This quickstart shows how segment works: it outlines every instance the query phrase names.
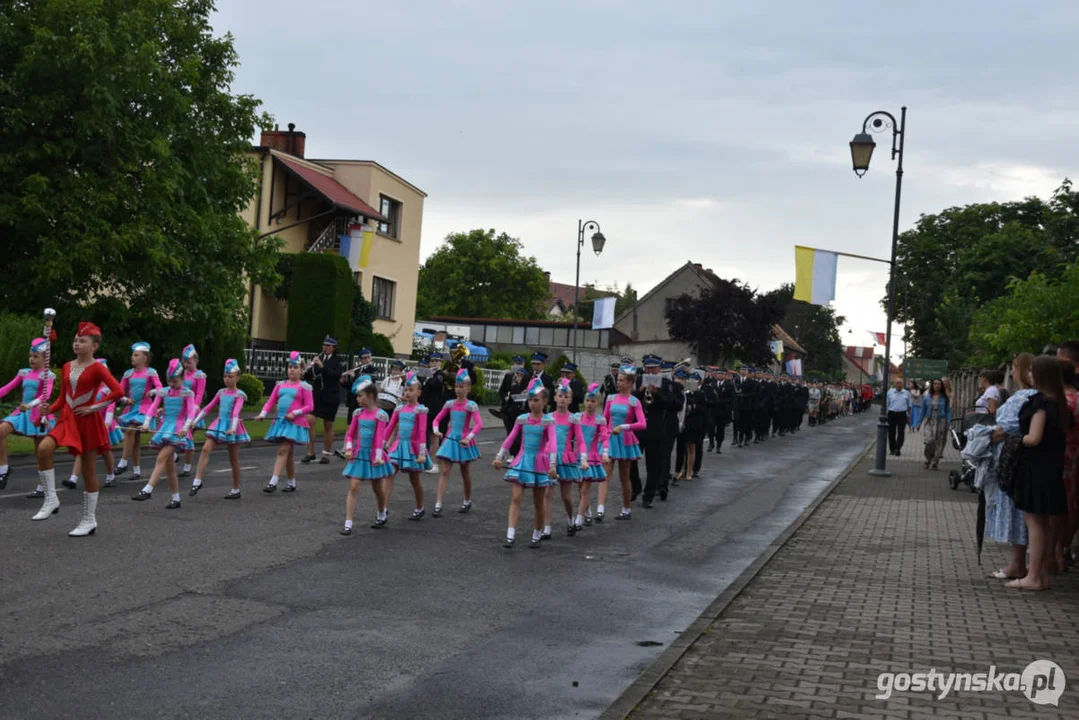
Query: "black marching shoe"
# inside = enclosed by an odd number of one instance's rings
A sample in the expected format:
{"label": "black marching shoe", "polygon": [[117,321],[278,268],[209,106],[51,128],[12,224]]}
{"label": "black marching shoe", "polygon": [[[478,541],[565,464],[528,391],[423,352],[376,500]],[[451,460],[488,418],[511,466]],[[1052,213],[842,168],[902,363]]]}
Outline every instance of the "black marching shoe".
{"label": "black marching shoe", "polygon": [[373,529],[384,529],[387,523],[387,519],[379,519],[377,517],[370,527]]}
{"label": "black marching shoe", "polygon": [[605,513],[603,512],[597,512],[595,516],[595,522],[597,523],[601,523],[603,522]]}
{"label": "black marching shoe", "polygon": [[68,477],[61,481],[61,484],[66,488],[71,489],[75,489],[77,486],[77,482]]}
{"label": "black marching shoe", "polygon": [[543,540],[548,540],[552,539],[552,534],[548,532],[544,532],[543,534],[542,532],[540,539]]}
{"label": "black marching shoe", "polygon": [[584,519],[584,525],[586,526],[590,526],[594,523],[593,522],[592,516],[586,516]]}
{"label": "black marching shoe", "polygon": [[343,452],[339,449],[336,449],[333,451],[333,455],[338,458],[342,460],[345,460],[345,456]]}
{"label": "black marching shoe", "polygon": [[177,509],[181,508],[181,500],[171,500],[169,504],[166,507],[166,509]]}
{"label": "black marching shoe", "polygon": [[346,526],[341,530],[339,534],[346,536],[348,536],[352,534],[352,528]]}
{"label": "black marching shoe", "polygon": [[276,492],[277,486],[273,484],[268,484],[263,488],[263,492],[268,494]]}
{"label": "black marching shoe", "polygon": [[136,482],[141,480],[141,473],[133,473],[131,480]]}
{"label": "black marching shoe", "polygon": [[583,526],[581,525],[574,525],[576,533],[581,533],[583,530]]}
{"label": "black marching shoe", "polygon": [[188,477],[192,474],[190,470],[183,469],[178,475],[178,477]]}
{"label": "black marching shoe", "polygon": [[653,507],[653,501],[649,499],[644,499],[646,500],[642,500],[641,506],[646,509],[652,509]]}
{"label": "black marching shoe", "polygon": [[35,490],[25,496],[28,499],[40,499],[45,497],[45,494],[43,490]]}
{"label": "black marching shoe", "polygon": [[189,492],[189,496],[192,497],[196,496],[202,486],[201,484],[197,485],[192,485],[192,486]]}
{"label": "black marching shoe", "polygon": [[312,454],[308,455],[305,454],[301,460],[301,464],[308,464],[315,460],[316,456]]}
{"label": "black marching shoe", "polygon": [[132,496],[132,500],[137,501],[143,501],[151,499],[153,493],[148,493],[140,489],[136,495]]}
{"label": "black marching shoe", "polygon": [[659,497],[661,502],[666,502],[668,495],[669,494],[665,491],[659,493]]}
{"label": "black marching shoe", "polygon": [[572,537],[577,534],[577,530],[576,526],[572,525],[567,525],[567,536]]}
{"label": "black marching shoe", "polygon": [[8,482],[9,472],[11,471],[6,471],[0,474],[0,491],[6,488]]}
{"label": "black marching shoe", "polygon": [[465,514],[469,513],[472,507],[472,502],[464,502],[458,512],[461,514]]}
{"label": "black marching shoe", "polygon": [[529,547],[531,549],[537,549],[541,547],[541,542],[542,538],[538,539],[533,538],[530,542]]}
{"label": "black marching shoe", "polygon": [[285,486],[282,490],[282,492],[287,493],[293,493],[297,491],[297,485],[290,485]]}
{"label": "black marching shoe", "polygon": [[116,483],[115,478],[111,479],[106,479],[101,487],[105,488],[114,488],[117,486]]}
{"label": "black marching shoe", "polygon": [[128,468],[126,465],[122,467],[117,467],[114,474],[117,476],[119,476],[127,472]]}
{"label": "black marching shoe", "polygon": [[432,513],[432,517],[435,518],[440,518],[442,513],[442,511],[441,507],[437,506],[433,509]]}
{"label": "black marching shoe", "polygon": [[223,498],[229,500],[241,499],[241,493],[238,489],[230,492]]}
{"label": "black marching shoe", "polygon": [[424,517],[426,513],[425,509],[421,509],[415,510],[415,508],[408,520],[413,521],[419,521]]}
{"label": "black marching shoe", "polygon": [[514,546],[515,539],[507,537],[503,544],[503,548],[512,549]]}
{"label": "black marching shoe", "polygon": [[615,520],[627,521],[631,519],[631,512],[622,511],[616,516]]}

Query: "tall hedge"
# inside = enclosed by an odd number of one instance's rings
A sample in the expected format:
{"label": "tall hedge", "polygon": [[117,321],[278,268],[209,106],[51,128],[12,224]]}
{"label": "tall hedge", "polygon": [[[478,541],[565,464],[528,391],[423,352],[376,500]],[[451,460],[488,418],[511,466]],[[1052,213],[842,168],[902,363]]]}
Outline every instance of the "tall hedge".
{"label": "tall hedge", "polygon": [[319,253],[299,253],[291,256],[291,282],[288,293],[286,340],[288,349],[312,352],[318,351],[326,334],[334,336],[342,347],[349,347],[351,328],[351,319],[355,282],[346,259],[340,255]]}

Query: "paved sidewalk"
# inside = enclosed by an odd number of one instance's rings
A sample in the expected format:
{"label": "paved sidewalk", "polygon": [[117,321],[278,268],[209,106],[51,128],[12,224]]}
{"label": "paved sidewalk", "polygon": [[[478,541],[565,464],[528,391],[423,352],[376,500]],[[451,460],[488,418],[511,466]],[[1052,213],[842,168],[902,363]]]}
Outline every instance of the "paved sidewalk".
{"label": "paved sidewalk", "polygon": [[[631,714],[632,718],[811,717],[843,718],[864,717],[912,718],[1079,717],[1079,570],[1055,578],[1053,591],[1022,594],[985,575],[1005,563],[1004,547],[987,544],[979,567],[975,554],[976,495],[963,488],[950,490],[946,471],[955,467],[957,454],[950,448],[939,471],[922,470],[922,437],[909,434],[902,458],[889,457],[890,478],[871,478],[872,449],[702,633]],[[877,700],[879,672],[986,672],[992,664],[1001,672],[1020,672],[1035,659],[1049,659],[1060,665],[1069,681],[1058,706],[1033,704],[1020,692],[952,693],[940,701],[929,693],[895,692],[889,700]]]}

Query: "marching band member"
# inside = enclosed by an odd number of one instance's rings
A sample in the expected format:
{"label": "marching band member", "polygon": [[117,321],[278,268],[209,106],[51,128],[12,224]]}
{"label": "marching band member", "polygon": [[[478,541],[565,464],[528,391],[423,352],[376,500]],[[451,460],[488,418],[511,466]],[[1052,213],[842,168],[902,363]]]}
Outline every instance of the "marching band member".
{"label": "marching band member", "polygon": [[[196,409],[201,408],[206,388],[206,374],[198,368],[199,357],[194,345],[190,344],[182,349],[182,361],[184,369],[183,378],[183,386],[193,392]],[[184,464],[180,477],[186,477],[191,474],[194,455],[193,436],[191,446],[184,452]],[[205,423],[193,425],[192,429],[205,429]]]}
{"label": "marching band member", "polygon": [[[42,412],[41,405],[47,405],[51,398],[55,376],[45,365],[45,351],[48,340],[38,337],[30,344],[29,367],[20,369],[15,377],[0,389],[0,399],[21,386],[22,393],[20,405],[0,422],[0,491],[6,487],[9,473],[7,439],[12,434],[33,438],[35,449],[55,425],[55,419]],[[39,484],[38,489],[27,497],[33,498],[44,497],[44,487]]]}
{"label": "marching band member", "polygon": [[[116,403],[110,402],[100,410],[108,435],[110,450],[101,454],[103,464],[106,470],[106,477],[103,487],[108,488],[115,487],[115,462],[111,447],[123,442],[124,434],[115,419],[115,411]],[[78,480],[81,476],[81,457],[77,457],[74,462],[71,476],[61,483],[69,489],[76,489]],[[105,384],[99,388],[95,399],[98,403],[111,392]],[[107,359],[101,358],[96,361],[107,369]]]}
{"label": "marching band member", "polygon": [[533,377],[527,390],[529,413],[517,417],[513,429],[502,445],[493,463],[495,469],[500,471],[511,448],[520,440],[518,453],[504,477],[507,482],[514,483],[508,513],[507,535],[503,546],[508,549],[514,547],[516,526],[519,519],[521,502],[526,488],[532,489],[534,512],[534,529],[529,548],[536,549],[540,547],[546,519],[545,510],[547,491],[557,480],[557,459],[553,451],[554,419],[544,413],[547,402],[546,389],[540,378]]}
{"label": "marching band member", "polygon": [[468,513],[471,508],[471,477],[469,464],[481,456],[474,437],[482,430],[482,419],[476,403],[468,399],[472,384],[469,371],[462,367],[456,374],[455,390],[456,398],[447,401],[434,420],[434,432],[439,435],[441,424],[448,415],[449,426],[437,453],[441,468],[433,517],[441,517],[443,499],[451,469],[454,464],[459,464],[463,481],[464,501],[458,513]]}
{"label": "marching band member", "polygon": [[[630,474],[631,466],[643,455],[636,433],[644,431],[647,426],[644,412],[638,399],[632,392],[636,378],[636,368],[632,365],[624,365],[620,370],[617,382],[617,394],[607,397],[604,412],[607,425],[610,429],[609,452],[610,459],[617,463],[622,492],[622,509],[616,520],[631,520],[631,487]],[[604,508],[601,503],[597,508],[596,522],[602,522],[604,515]]]}
{"label": "marching band member", "polygon": [[322,454],[319,464],[328,464],[333,449],[334,437],[334,424],[340,403],[341,390],[340,386],[344,368],[337,352],[338,341],[328,334],[322,342],[322,351],[304,371],[303,379],[311,385],[315,406],[309,421],[312,427],[306,453],[301,462],[306,464],[315,460],[315,439],[318,419],[322,421],[324,437]]}
{"label": "marching band member", "polygon": [[[413,372],[409,372],[404,382],[404,401],[395,411],[390,420],[386,433],[390,461],[397,472],[407,473],[415,495],[415,508],[409,520],[414,521],[420,520],[425,516],[424,493],[420,473],[433,465],[426,448],[427,422],[428,409],[418,403],[422,384],[419,377]],[[396,434],[391,446],[388,440]]]}
{"label": "marching band member", "polygon": [[256,419],[263,420],[273,410],[276,418],[267,431],[265,440],[278,445],[273,474],[263,492],[272,493],[276,491],[281,471],[287,471],[288,483],[282,492],[291,493],[296,491],[294,450],[296,445],[306,445],[309,438],[308,415],[314,406],[311,386],[301,380],[303,369],[303,362],[298,351],[291,351],[288,360],[287,380],[276,383],[269,398]]}
{"label": "marching band member", "polygon": [[[577,530],[575,509],[580,506],[580,497],[576,507],[573,502],[572,495],[574,485],[579,486],[583,478],[582,471],[587,469],[587,451],[584,444],[579,415],[568,411],[573,399],[573,391],[569,378],[564,377],[559,379],[556,386],[555,401],[556,409],[551,414],[554,424],[553,444],[550,451],[554,453],[556,458],[556,468],[564,507],[567,514],[567,535],[575,537]],[[553,488],[548,488],[545,509],[546,521],[542,538],[549,539],[551,534],[552,502]]]}
{"label": "marching band member", "polygon": [[[36,450],[46,495],[41,510],[34,516],[33,520],[44,520],[58,512],[60,503],[56,494],[54,456],[57,447],[64,446],[72,456],[83,456],[84,487],[82,516],[79,523],[68,535],[74,537],[93,535],[96,530],[96,509],[99,490],[95,467],[96,455],[109,450],[109,438],[99,410],[122,397],[125,393],[120,385],[105,368],[93,359],[101,340],[101,329],[92,323],[82,322],[78,327],[73,343],[73,349],[76,359],[65,364],[62,371],[60,395],[50,408],[49,413],[61,413],[58,421]],[[110,388],[111,393],[95,403],[93,399],[99,386],[104,383]]]}
{"label": "marching band member", "polygon": [[[177,357],[169,361],[167,372],[168,387],[152,391],[153,402],[148,413],[150,417],[156,416],[158,409],[163,407],[163,416],[158,430],[151,439],[150,447],[159,451],[149,482],[131,500],[144,501],[150,499],[154,488],[159,481],[162,474],[166,474],[171,497],[166,509],[177,509],[181,507],[176,461],[177,454],[189,450],[193,444],[190,431],[198,413],[194,391],[185,386],[185,366]],[[146,432],[150,430],[149,423],[145,421],[141,431]]]}
{"label": "marching band member", "polygon": [[131,346],[131,362],[132,368],[125,372],[120,383],[124,390],[125,396],[119,403],[129,409],[119,417],[119,424],[126,429],[122,455],[116,470],[117,475],[124,474],[131,458],[132,480],[141,480],[140,456],[141,440],[141,427],[147,423],[152,431],[156,428],[156,419],[148,417],[147,413],[153,401],[151,392],[162,387],[157,371],[148,365],[152,360],[150,343],[139,341]]}
{"label": "marching band member", "polygon": [[370,376],[362,375],[353,383],[352,391],[357,399],[357,411],[353,416],[345,441],[345,452],[347,464],[342,474],[351,479],[346,501],[346,517],[342,535],[351,535],[356,501],[361,481],[369,481],[377,504],[377,514],[372,529],[383,529],[388,518],[384,479],[393,475],[393,466],[387,462],[383,446],[385,442],[388,417],[385,412],[377,407],[377,387]]}
{"label": "marching band member", "polygon": [[601,386],[594,383],[587,389],[584,402],[585,408],[580,417],[580,425],[583,442],[582,455],[587,459],[587,468],[582,471],[582,479],[580,491],[580,503],[575,521],[578,532],[583,525],[592,525],[592,514],[590,506],[590,489],[592,484],[598,484],[598,511],[603,511],[608,486],[605,466],[610,465],[609,448],[609,431],[606,418],[599,410],[601,398]]}
{"label": "marching band member", "polygon": [[200,410],[195,420],[195,424],[203,421],[214,409],[218,409],[218,416],[206,431],[206,440],[201,451],[198,465],[189,495],[194,497],[202,487],[202,478],[205,472],[212,452],[219,443],[227,447],[232,475],[232,487],[224,499],[241,499],[240,484],[239,446],[250,442],[251,439],[244,426],[241,417],[242,409],[247,400],[246,394],[237,387],[241,372],[238,362],[234,359],[230,358],[225,361],[223,382],[225,387],[218,391],[208,405]]}

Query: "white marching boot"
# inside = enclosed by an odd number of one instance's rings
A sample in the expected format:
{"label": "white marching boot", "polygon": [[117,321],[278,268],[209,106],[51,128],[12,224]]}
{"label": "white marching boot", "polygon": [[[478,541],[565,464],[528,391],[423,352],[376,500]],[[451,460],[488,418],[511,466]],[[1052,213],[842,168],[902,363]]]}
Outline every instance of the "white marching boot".
{"label": "white marching boot", "polygon": [[99,493],[95,492],[90,493],[84,492],[83,496],[84,500],[83,513],[79,523],[73,530],[69,532],[69,537],[82,537],[94,534],[97,526],[96,519],[96,509]]}
{"label": "white marching boot", "polygon": [[39,471],[39,475],[41,482],[45,489],[45,498],[42,506],[38,513],[32,517],[32,521],[40,521],[48,519],[52,515],[57,514],[60,505],[56,491],[55,480],[55,469],[49,469],[51,470]]}

